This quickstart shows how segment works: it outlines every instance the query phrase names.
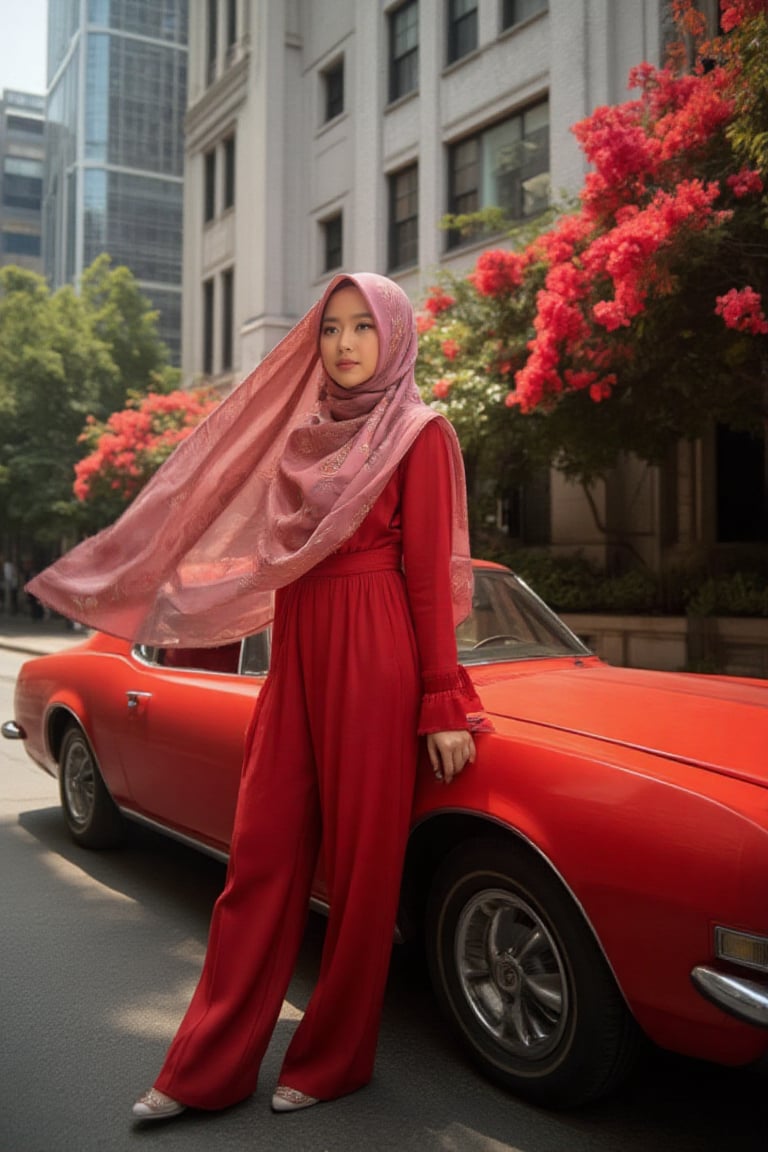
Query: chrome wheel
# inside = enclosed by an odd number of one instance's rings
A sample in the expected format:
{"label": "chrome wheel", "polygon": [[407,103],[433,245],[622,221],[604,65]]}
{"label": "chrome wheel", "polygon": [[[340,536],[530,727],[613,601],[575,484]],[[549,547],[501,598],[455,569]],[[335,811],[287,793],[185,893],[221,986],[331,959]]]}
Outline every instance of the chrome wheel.
{"label": "chrome wheel", "polygon": [[59,774],[61,802],[71,836],[80,845],[91,848],[107,847],[119,843],[123,836],[124,829],[121,815],[106,786],[88,740],[80,727],[73,723],[68,727],[63,737],[59,754]]}
{"label": "chrome wheel", "polygon": [[570,1107],[601,1097],[622,1079],[632,1064],[640,1036],[596,939],[577,904],[553,870],[528,847],[514,839],[487,836],[461,843],[445,858],[432,880],[425,926],[425,944],[435,995],[461,1042],[486,1075],[522,1097],[550,1107]]}
{"label": "chrome wheel", "polygon": [[95,768],[90,750],[82,738],[68,742],[66,755],[62,763],[62,785],[66,807],[73,824],[81,827],[87,825],[93,814],[95,803]]}
{"label": "chrome wheel", "polygon": [[561,1041],[568,1010],[568,990],[565,969],[555,940],[533,908],[521,898],[501,889],[491,889],[478,893],[468,901],[458,919],[456,934],[456,966],[462,990],[478,1021],[505,1050],[524,1058],[543,1057],[550,1053]]}

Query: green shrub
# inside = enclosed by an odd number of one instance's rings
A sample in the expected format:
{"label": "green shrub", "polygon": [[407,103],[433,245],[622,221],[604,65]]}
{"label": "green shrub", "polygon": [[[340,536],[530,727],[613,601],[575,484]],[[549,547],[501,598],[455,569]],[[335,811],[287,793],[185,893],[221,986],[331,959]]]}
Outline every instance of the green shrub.
{"label": "green shrub", "polygon": [[687,608],[689,614],[699,616],[741,616],[764,617],[768,616],[768,580],[762,575],[752,572],[737,572],[725,577],[710,577],[703,582],[689,600]]}
{"label": "green shrub", "polygon": [[713,576],[698,557],[689,563],[669,567],[658,573],[640,567],[618,574],[610,574],[580,553],[554,555],[543,549],[516,549],[502,533],[490,531],[474,541],[474,554],[507,565],[520,575],[554,610],[562,613],[593,612],[632,614],[654,614],[710,616],[714,615],[768,617],[768,576],[760,571],[737,571],[721,574],[726,567],[720,558],[717,564],[718,574]]}

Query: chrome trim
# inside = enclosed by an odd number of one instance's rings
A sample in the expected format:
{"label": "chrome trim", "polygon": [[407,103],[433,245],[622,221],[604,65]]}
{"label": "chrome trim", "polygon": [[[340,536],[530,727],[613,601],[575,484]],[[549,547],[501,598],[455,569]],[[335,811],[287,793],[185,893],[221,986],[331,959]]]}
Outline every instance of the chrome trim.
{"label": "chrome trim", "polygon": [[154,820],[144,815],[122,805],[118,805],[121,814],[132,821],[204,853],[225,864],[228,862],[229,857],[227,853],[208,844],[188,834],[182,833],[163,823]]}
{"label": "chrome trim", "polygon": [[764,985],[743,977],[725,974],[705,965],[698,965],[691,971],[691,980],[698,992],[706,999],[730,1015],[757,1027],[768,1028],[768,988]]}
{"label": "chrome trim", "polygon": [[10,740],[24,740],[26,737],[26,732],[18,725],[13,721],[7,721],[2,724],[2,736]]}

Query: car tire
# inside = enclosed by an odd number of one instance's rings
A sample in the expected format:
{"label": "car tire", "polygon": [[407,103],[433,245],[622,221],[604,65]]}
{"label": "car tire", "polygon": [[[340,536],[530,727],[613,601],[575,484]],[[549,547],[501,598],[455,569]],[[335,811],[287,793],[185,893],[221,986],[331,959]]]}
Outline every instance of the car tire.
{"label": "car tire", "polygon": [[574,900],[551,870],[528,849],[513,840],[477,839],[458,847],[440,867],[431,890],[426,919],[426,943],[431,979],[438,1001],[470,1055],[487,1076],[519,1096],[542,1106],[560,1108],[578,1106],[607,1094],[626,1076],[634,1060],[641,1036],[600,949]]}
{"label": "car tire", "polygon": [[124,823],[119,811],[105,785],[95,757],[84,733],[79,726],[72,724],[67,728],[62,741],[59,757],[59,782],[61,802],[69,832],[76,843],[84,847],[95,849],[114,846],[124,838]]}

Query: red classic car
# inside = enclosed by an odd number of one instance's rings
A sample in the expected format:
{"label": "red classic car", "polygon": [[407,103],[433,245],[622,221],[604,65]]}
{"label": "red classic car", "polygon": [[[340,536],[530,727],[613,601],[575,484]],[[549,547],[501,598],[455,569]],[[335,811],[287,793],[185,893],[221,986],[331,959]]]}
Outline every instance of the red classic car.
{"label": "red classic car", "polygon": [[[435,992],[461,1040],[488,1075],[531,1101],[568,1107],[604,1094],[627,1072],[642,1034],[668,1049],[727,1064],[752,1063],[768,1050],[768,682],[612,668],[593,655],[522,582],[500,566],[477,563],[473,614],[457,631],[460,653],[477,686],[495,730],[477,735],[477,762],[449,787],[437,783],[425,764],[418,781],[401,900],[400,935],[424,940]],[[24,740],[31,759],[59,778],[64,813],[74,840],[87,847],[107,846],[123,834],[127,821],[141,821],[223,858],[227,852],[246,728],[270,658],[266,631],[229,647],[199,651],[137,647],[98,634],[65,653],[29,660],[18,675],[14,720],[3,725],[3,735]],[[323,876],[317,875],[316,901],[324,900]]]}

